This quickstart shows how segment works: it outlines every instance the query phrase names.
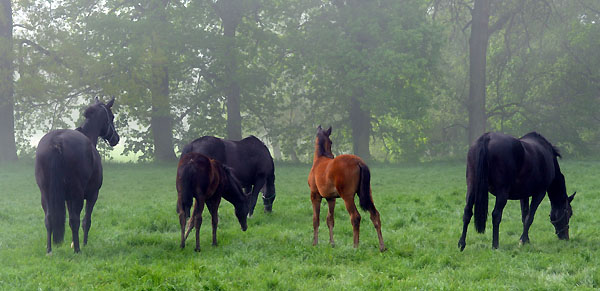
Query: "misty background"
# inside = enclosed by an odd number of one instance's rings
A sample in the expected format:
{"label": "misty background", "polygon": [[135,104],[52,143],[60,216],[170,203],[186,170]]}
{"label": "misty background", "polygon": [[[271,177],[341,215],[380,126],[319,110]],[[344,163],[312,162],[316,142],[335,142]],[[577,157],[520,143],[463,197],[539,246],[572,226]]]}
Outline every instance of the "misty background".
{"label": "misty background", "polygon": [[388,0],[372,1],[350,0],[219,0],[197,1],[157,0],[136,1],[124,0],[68,0],[62,1],[0,0],[0,163],[33,157],[38,138],[52,129],[77,127],[84,109],[98,96],[105,101],[115,95],[115,125],[122,141],[114,151],[102,142],[98,144],[104,156],[118,160],[151,161],[174,161],[183,145],[205,134],[236,140],[254,134],[268,145],[275,159],[297,162],[311,161],[317,125],[332,126],[333,153],[354,153],[367,160],[384,162],[427,161],[465,158],[469,143],[486,131],[498,131],[518,136],[536,130],[571,157],[596,157],[600,146],[600,0],[472,0]]}

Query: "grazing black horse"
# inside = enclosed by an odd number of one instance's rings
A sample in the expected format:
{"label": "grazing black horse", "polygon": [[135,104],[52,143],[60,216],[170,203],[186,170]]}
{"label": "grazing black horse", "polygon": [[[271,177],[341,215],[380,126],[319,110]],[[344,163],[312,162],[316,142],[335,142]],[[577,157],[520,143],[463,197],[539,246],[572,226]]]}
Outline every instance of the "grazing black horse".
{"label": "grazing black horse", "polygon": [[[502,217],[502,212],[508,200],[520,200],[523,226],[523,232],[520,239],[521,244],[529,242],[528,231],[533,221],[536,210],[547,193],[551,204],[550,218],[559,239],[569,239],[569,220],[572,215],[572,209],[570,204],[575,195],[567,196],[564,176],[561,172],[557,159],[560,155],[557,149],[541,135],[532,131],[519,139],[500,133],[486,133],[477,139],[469,149],[467,161],[467,192],[463,220],[463,230],[458,246],[462,251],[466,244],[466,236],[468,225],[473,214],[472,210],[474,205],[476,231],[482,234],[485,230],[488,211],[488,191],[496,196],[496,203],[492,213],[493,227],[493,237],[492,248],[498,248],[499,225]],[[532,197],[530,204],[528,198]]]}
{"label": "grazing black horse", "polygon": [[[218,208],[222,197],[233,204],[235,208],[235,213],[244,232],[247,228],[248,200],[236,178],[232,175],[231,170],[217,161],[197,153],[182,154],[179,162],[177,171],[176,186],[178,193],[177,210],[181,227],[181,242],[180,247],[184,248],[187,237],[192,228],[196,227],[196,244],[195,251],[200,251],[199,238],[199,232],[202,221],[202,213],[206,203],[212,218],[212,244],[217,246],[217,239],[216,235],[218,220]],[[190,218],[188,230],[184,233],[187,219],[190,217],[190,208],[195,197],[193,217]]]}
{"label": "grazing black horse", "polygon": [[273,160],[268,149],[263,142],[254,136],[250,136],[239,141],[226,140],[210,136],[205,136],[195,140],[183,148],[182,155],[188,153],[193,152],[202,154],[219,161],[227,166],[232,168],[235,176],[241,183],[243,188],[246,189],[246,193],[250,193],[249,217],[253,215],[254,210],[257,200],[259,191],[263,191],[263,198],[264,208],[266,212],[271,212],[273,202],[275,199],[275,180]]}
{"label": "grazing black horse", "polygon": [[91,224],[91,215],[103,180],[101,158],[96,148],[98,137],[101,137],[114,147],[120,140],[113,123],[114,116],[111,109],[114,103],[114,97],[105,105],[96,98],[96,103],[88,107],[84,112],[85,120],[82,126],[74,130],[67,129],[55,130],[48,133],[40,140],[36,151],[35,174],[37,183],[41,192],[41,201],[45,216],[45,224],[47,231],[47,253],[51,254],[51,237],[56,244],[64,240],[65,202],[69,212],[69,224],[72,230],[73,248],[76,253],[80,251],[79,238],[80,214],[83,207],[84,199],[86,200],[86,212],[83,220],[84,240],[84,245],[87,244],[88,234]]}

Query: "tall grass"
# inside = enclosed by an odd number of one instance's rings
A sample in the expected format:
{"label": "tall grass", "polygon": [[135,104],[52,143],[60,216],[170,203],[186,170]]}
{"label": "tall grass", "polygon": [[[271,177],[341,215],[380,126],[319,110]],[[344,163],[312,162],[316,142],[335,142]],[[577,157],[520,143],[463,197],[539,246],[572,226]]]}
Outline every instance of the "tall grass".
{"label": "tall grass", "polygon": [[[201,230],[201,253],[194,253],[192,235],[185,250],[179,249],[179,227],[176,213],[175,166],[159,166],[120,164],[105,164],[103,186],[93,214],[89,241],[80,254],[74,254],[68,243],[53,247],[53,256],[45,255],[45,230],[39,192],[36,186],[31,163],[23,163],[0,168],[0,289],[47,290],[133,289],[186,290],[279,289],[283,290],[398,289],[571,289],[575,287],[586,289],[600,288],[600,271],[597,260],[600,256],[599,185],[600,162],[564,161],[560,164],[566,177],[568,190],[579,192],[573,204],[574,212],[570,230],[571,241],[559,241],[549,220],[549,203],[547,197],[541,204],[530,232],[531,245],[519,246],[518,241],[522,230],[519,201],[508,201],[500,228],[500,249],[491,250],[491,230],[480,236],[470,227],[465,252],[459,252],[457,242],[460,235],[465,195],[465,169],[463,163],[445,163],[405,166],[375,166],[371,168],[374,201],[381,214],[383,234],[388,251],[380,254],[375,231],[366,213],[362,212],[361,242],[358,249],[352,248],[352,230],[348,215],[340,199],[337,203],[334,234],[336,248],[330,247],[325,219],[327,207],[322,207],[319,246],[312,247],[312,212],[307,183],[308,166],[276,166],[277,197],[272,215],[263,214],[260,203],[246,233],[242,232],[229,203],[221,202],[217,247],[211,247],[210,220],[207,210]],[[65,241],[70,242],[70,232],[67,225]]]}

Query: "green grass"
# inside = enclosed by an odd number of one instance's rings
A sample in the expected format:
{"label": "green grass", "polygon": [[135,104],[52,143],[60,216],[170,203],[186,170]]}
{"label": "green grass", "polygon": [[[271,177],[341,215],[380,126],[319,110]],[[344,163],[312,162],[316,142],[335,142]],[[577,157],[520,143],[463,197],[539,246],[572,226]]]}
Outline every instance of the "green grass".
{"label": "green grass", "polygon": [[[105,164],[103,186],[93,214],[89,243],[80,254],[74,254],[68,243],[53,247],[53,256],[45,255],[45,230],[39,192],[36,186],[31,162],[0,167],[0,289],[83,290],[97,289],[222,290],[242,289],[251,290],[279,289],[283,290],[398,289],[535,289],[562,290],[600,288],[600,222],[599,216],[600,162],[562,161],[569,192],[577,191],[570,231],[571,241],[559,241],[549,220],[549,203],[547,197],[542,203],[530,232],[531,244],[520,247],[518,242],[522,228],[518,201],[508,201],[500,231],[500,249],[491,250],[491,222],[488,218],[488,231],[482,236],[470,227],[465,251],[461,253],[457,248],[465,193],[465,172],[463,163],[443,163],[407,166],[372,166],[372,185],[375,204],[381,213],[383,234],[388,251],[380,254],[375,231],[366,213],[362,212],[361,242],[358,249],[352,248],[352,231],[348,215],[339,199],[336,207],[335,248],[330,247],[325,219],[327,207],[322,207],[319,246],[312,247],[312,212],[306,179],[310,166],[278,166],[276,174],[277,197],[272,215],[263,214],[261,208],[249,222],[248,232],[242,232],[233,213],[233,207],[227,201],[221,204],[218,234],[219,246],[212,248],[208,210],[201,231],[201,253],[193,252],[193,235],[189,238],[185,250],[179,249],[179,229],[175,206],[175,166]],[[70,232],[67,225],[65,241],[70,242]]]}

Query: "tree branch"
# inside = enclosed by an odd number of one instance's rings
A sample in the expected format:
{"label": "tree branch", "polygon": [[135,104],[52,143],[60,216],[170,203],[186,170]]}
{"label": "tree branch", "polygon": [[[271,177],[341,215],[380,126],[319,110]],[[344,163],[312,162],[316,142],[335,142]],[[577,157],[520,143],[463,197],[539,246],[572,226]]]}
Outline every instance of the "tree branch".
{"label": "tree branch", "polygon": [[60,64],[67,68],[72,70],[72,68],[68,65],[66,63],[63,59],[59,57],[56,53],[46,49],[40,45],[30,40],[26,39],[18,39],[16,41],[22,44],[26,44],[34,48],[40,52],[50,57],[52,57],[53,60],[59,64]]}

